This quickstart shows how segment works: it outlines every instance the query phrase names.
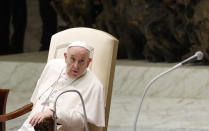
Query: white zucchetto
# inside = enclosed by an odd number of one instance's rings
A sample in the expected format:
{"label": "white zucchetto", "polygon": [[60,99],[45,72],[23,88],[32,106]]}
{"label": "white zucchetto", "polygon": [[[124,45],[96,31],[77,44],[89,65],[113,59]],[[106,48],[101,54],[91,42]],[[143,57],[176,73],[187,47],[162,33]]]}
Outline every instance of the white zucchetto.
{"label": "white zucchetto", "polygon": [[91,53],[93,52],[94,48],[88,45],[84,42],[80,41],[73,41],[75,42],[71,42],[68,46],[67,48],[68,48],[76,46],[82,47],[86,49]]}
{"label": "white zucchetto", "polygon": [[86,42],[80,41],[76,41],[69,43],[69,45],[67,47],[67,49],[71,47],[76,47],[74,46],[82,47],[88,50],[89,52],[89,58],[93,58],[93,56],[94,48],[85,43]]}

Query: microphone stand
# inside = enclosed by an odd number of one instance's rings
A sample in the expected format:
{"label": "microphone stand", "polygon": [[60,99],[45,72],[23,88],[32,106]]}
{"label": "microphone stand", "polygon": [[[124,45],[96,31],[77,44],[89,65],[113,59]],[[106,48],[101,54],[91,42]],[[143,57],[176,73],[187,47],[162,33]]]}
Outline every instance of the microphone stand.
{"label": "microphone stand", "polygon": [[195,54],[195,55],[192,56],[183,61],[178,64],[177,64],[171,68],[170,68],[167,70],[161,73],[155,77],[147,84],[143,93],[142,96],[139,106],[138,110],[134,123],[134,131],[136,131],[137,122],[140,111],[142,104],[142,103],[144,99],[145,95],[152,84],[158,79],[162,76],[179,67],[183,65],[193,61],[196,60],[202,60],[203,58],[203,53],[201,51],[197,51]]}
{"label": "microphone stand", "polygon": [[84,101],[82,97],[82,96],[79,91],[75,90],[66,90],[68,91],[64,91],[58,95],[56,99],[55,98],[54,107],[53,119],[54,121],[53,125],[54,127],[54,131],[57,131],[57,125],[56,118],[57,120],[56,111],[56,103],[59,97],[63,94],[69,92],[73,92],[77,93],[80,97],[82,104],[84,115],[84,121],[85,127],[85,131],[89,131],[87,120],[87,117],[85,107]]}
{"label": "microphone stand", "polygon": [[175,69],[183,65],[181,64],[183,63],[178,63],[180,64],[177,64],[171,68],[170,68],[167,70],[154,77],[146,86],[143,93],[141,100],[139,105],[138,110],[134,123],[134,131],[136,131],[137,122],[140,111],[142,104],[142,103],[144,99],[145,95],[152,84],[158,79],[162,76]]}

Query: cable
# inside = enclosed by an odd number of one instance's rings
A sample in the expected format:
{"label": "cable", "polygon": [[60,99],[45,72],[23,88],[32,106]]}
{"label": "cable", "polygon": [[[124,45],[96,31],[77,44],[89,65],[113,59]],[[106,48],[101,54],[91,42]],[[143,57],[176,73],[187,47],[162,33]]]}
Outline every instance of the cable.
{"label": "cable", "polygon": [[59,97],[63,94],[69,92],[76,92],[80,97],[82,104],[84,115],[84,120],[85,124],[84,122],[85,126],[85,131],[89,131],[87,120],[87,118],[85,106],[84,101],[82,97],[82,96],[79,91],[75,90],[66,90],[68,91],[63,91],[63,92],[59,94],[55,100],[54,105],[54,111],[53,116],[54,124],[53,122],[54,127],[54,131],[57,131],[57,125],[56,118],[57,120],[56,111],[56,103]]}

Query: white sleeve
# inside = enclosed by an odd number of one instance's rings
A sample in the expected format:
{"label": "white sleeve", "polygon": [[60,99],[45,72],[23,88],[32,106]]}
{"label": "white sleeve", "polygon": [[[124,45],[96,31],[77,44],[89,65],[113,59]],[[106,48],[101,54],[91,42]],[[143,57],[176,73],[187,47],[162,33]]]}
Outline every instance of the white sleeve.
{"label": "white sleeve", "polygon": [[76,111],[57,111],[58,122],[63,125],[71,128],[79,128],[77,127],[82,128],[80,127],[84,128],[84,118],[82,114]]}
{"label": "white sleeve", "polygon": [[43,80],[47,73],[53,61],[54,60],[51,60],[47,63],[46,64],[40,76],[40,78],[39,78],[33,93],[31,99],[30,99],[32,103],[36,103],[35,102],[37,98],[37,96],[39,89],[40,85],[44,82]]}
{"label": "white sleeve", "polygon": [[49,64],[47,63],[44,68],[44,69],[41,74],[40,78],[39,78],[33,93],[31,99],[30,99],[32,103],[36,103],[35,102],[37,98],[38,91],[41,83],[42,83],[42,80],[44,76],[46,73],[46,71],[49,66]]}
{"label": "white sleeve", "polygon": [[[79,127],[80,128],[84,128],[84,118],[83,114],[77,111],[68,111],[65,109],[59,109],[61,108],[57,109],[56,107],[57,111],[56,109],[56,113],[58,120],[56,121],[60,124],[74,129]],[[48,107],[48,109],[55,111],[54,110],[54,103],[50,103]]]}

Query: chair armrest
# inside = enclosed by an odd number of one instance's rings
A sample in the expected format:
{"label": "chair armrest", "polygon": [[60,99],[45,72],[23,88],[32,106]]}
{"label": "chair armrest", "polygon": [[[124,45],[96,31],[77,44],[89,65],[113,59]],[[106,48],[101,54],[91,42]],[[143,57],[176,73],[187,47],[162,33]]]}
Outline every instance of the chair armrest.
{"label": "chair armrest", "polygon": [[[37,131],[52,131],[53,130],[53,126],[54,122],[52,118],[49,118],[45,119],[41,122],[38,124],[34,126],[34,130]],[[88,124],[90,131],[103,131],[103,127],[98,127],[90,123],[88,123]]]}
{"label": "chair armrest", "polygon": [[35,125],[34,128],[35,131],[53,131],[53,126],[54,128],[53,123],[54,123],[53,118],[49,118],[45,119],[41,122]]}
{"label": "chair armrest", "polygon": [[33,103],[30,103],[12,112],[6,114],[0,115],[0,122],[4,122],[18,117],[27,113],[31,111],[33,106]]}
{"label": "chair armrest", "polygon": [[88,124],[90,131],[103,131],[103,128],[105,127],[100,127],[93,125],[95,124],[88,123]]}

